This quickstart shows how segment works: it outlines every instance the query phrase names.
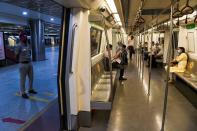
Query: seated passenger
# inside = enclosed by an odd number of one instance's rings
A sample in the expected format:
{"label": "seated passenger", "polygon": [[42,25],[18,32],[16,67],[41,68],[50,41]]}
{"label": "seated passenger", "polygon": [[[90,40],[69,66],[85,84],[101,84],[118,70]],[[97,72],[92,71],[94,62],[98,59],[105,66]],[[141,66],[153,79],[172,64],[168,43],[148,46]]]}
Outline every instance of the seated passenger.
{"label": "seated passenger", "polygon": [[[110,57],[112,57],[112,46],[111,44],[109,45],[108,46],[107,44],[106,49],[104,53],[104,62],[103,60],[104,64],[104,70],[106,71],[110,71]],[[110,54],[111,56],[109,56],[109,52],[110,50]]]}
{"label": "seated passenger", "polygon": [[112,67],[115,68],[120,69],[120,73],[119,80],[128,80],[122,76],[124,76],[125,65],[129,64],[128,63],[127,53],[126,49],[126,45],[121,44],[121,47],[116,53],[112,60],[113,60],[112,63]]}
{"label": "seated passenger", "polygon": [[163,57],[163,51],[164,53],[162,45],[159,45],[158,47],[158,51],[155,55],[154,57],[157,59],[162,59]]}
{"label": "seated passenger", "polygon": [[148,42],[145,42],[143,47],[144,59],[145,60],[149,59],[148,58]]}
{"label": "seated passenger", "polygon": [[178,51],[178,56],[171,62],[172,66],[170,68],[170,81],[168,82],[172,82],[173,81],[172,74],[174,72],[185,72],[187,65],[188,57],[186,53],[185,52],[185,48],[183,47],[178,47],[177,53]]}
{"label": "seated passenger", "polygon": [[[158,49],[157,45],[159,44],[154,44],[154,42],[152,42],[152,45],[151,50],[148,55],[148,57],[147,61],[148,59],[147,63],[149,63],[145,66],[149,67],[150,65],[150,63],[152,63],[151,67],[154,67],[152,68],[156,67],[156,60],[154,56],[158,53]],[[151,59],[151,55],[152,57],[152,62]]]}

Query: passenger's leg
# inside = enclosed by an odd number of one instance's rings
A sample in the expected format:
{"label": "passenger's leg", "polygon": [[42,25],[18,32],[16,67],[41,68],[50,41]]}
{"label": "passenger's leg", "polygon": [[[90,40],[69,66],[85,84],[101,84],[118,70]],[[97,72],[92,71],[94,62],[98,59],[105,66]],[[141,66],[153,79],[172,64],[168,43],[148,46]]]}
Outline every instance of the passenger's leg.
{"label": "passenger's leg", "polygon": [[132,62],[132,51],[130,49],[130,59]]}
{"label": "passenger's leg", "polygon": [[29,85],[29,93],[31,93],[36,94],[38,92],[34,91],[33,86],[33,66],[31,62],[29,65],[28,71]]}
{"label": "passenger's leg", "polygon": [[20,90],[23,98],[28,98],[28,96],[26,94],[25,90],[25,86],[27,71],[27,66],[25,64],[21,64],[19,65],[20,79]]}
{"label": "passenger's leg", "polygon": [[120,68],[120,73],[119,80],[128,80],[122,76],[124,76],[124,68]]}
{"label": "passenger's leg", "polygon": [[156,59],[154,55],[152,55],[152,66],[153,68],[157,67]]}
{"label": "passenger's leg", "polygon": [[113,62],[112,64],[112,68],[119,68],[118,65],[120,64],[117,62]]}
{"label": "passenger's leg", "polygon": [[169,73],[169,81],[167,82],[172,83],[174,82],[173,75],[172,73]]}
{"label": "passenger's leg", "polygon": [[33,89],[33,68],[32,64],[29,64],[28,74],[29,82],[29,90]]}

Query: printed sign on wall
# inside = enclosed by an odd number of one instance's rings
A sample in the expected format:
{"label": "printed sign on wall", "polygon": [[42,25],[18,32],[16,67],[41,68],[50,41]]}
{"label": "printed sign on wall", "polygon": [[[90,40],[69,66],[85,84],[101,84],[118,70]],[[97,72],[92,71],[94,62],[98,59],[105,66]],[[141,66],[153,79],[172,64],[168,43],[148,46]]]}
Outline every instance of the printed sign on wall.
{"label": "printed sign on wall", "polygon": [[5,58],[5,54],[4,45],[3,32],[0,32],[0,60],[4,60]]}

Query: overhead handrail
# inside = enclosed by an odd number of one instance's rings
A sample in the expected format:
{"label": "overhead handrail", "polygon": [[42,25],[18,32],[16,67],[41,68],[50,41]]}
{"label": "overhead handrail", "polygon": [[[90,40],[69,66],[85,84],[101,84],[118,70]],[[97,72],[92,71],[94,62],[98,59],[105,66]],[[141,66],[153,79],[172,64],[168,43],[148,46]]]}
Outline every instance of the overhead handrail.
{"label": "overhead handrail", "polygon": [[145,19],[141,16],[139,17],[137,22],[141,24],[145,23]]}
{"label": "overhead handrail", "polygon": [[177,7],[172,15],[173,18],[178,18],[178,20],[176,24],[178,27],[179,25],[179,18],[183,16],[180,10],[179,9],[179,3],[177,1]]}
{"label": "overhead handrail", "polygon": [[183,16],[183,15],[179,9],[179,3],[177,3],[177,7],[174,12],[172,16],[174,18],[178,18]]}
{"label": "overhead handrail", "polygon": [[181,10],[182,15],[186,15],[191,14],[194,12],[193,6],[192,8],[189,4],[189,0],[187,0],[186,4]]}

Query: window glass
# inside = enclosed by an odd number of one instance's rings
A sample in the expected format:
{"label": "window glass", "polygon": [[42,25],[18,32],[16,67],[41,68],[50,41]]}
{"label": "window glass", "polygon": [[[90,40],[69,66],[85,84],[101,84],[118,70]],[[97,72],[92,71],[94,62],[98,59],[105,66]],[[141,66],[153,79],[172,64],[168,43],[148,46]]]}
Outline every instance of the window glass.
{"label": "window glass", "polygon": [[90,31],[91,45],[91,55],[92,57],[98,54],[99,54],[101,42],[102,32],[103,31],[93,27],[91,27]]}

